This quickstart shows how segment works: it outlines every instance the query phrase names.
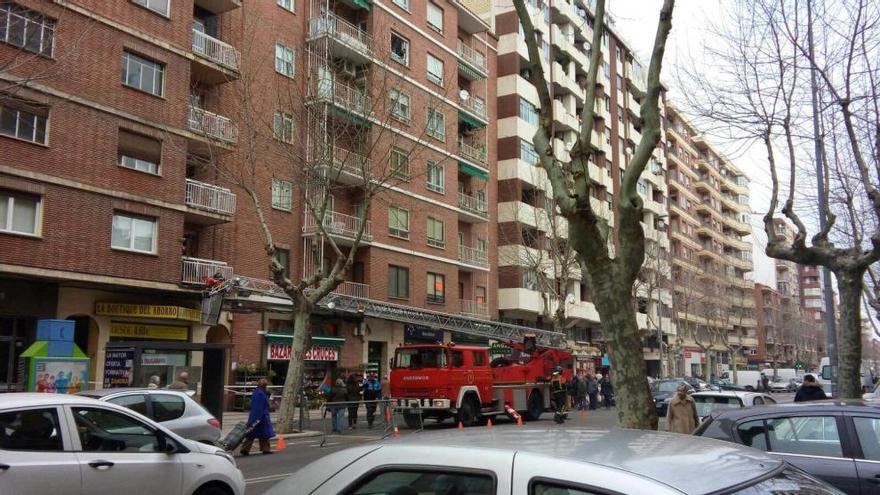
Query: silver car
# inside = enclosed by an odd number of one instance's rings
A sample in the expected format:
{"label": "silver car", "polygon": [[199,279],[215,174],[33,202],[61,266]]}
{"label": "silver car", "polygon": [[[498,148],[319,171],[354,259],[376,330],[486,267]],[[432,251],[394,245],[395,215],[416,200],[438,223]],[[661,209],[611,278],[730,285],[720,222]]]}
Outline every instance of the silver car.
{"label": "silver car", "polygon": [[691,395],[695,402],[698,415],[701,421],[716,411],[727,409],[776,404],[775,399],[768,395],[763,393],[753,392],[729,391],[724,391],[720,392],[700,392]]}
{"label": "silver car", "polygon": [[112,403],[129,408],[161,424],[165,427],[185,438],[209,444],[215,443],[221,435],[220,422],[186,392],[182,391],[165,389],[117,388],[82,391],[81,395]]}
{"label": "silver car", "polygon": [[796,470],[784,462],[756,450],[724,442],[708,441],[689,436],[649,431],[616,429],[609,431],[568,429],[533,430],[496,428],[455,430],[416,435],[355,447],[328,455],[296,472],[266,493],[273,495],[327,495],[343,493],[351,495],[381,494],[387,495],[450,494],[485,495],[515,494],[532,495],[584,495],[600,493],[669,495],[718,493],[752,495],[788,494],[817,495],[839,494],[835,489]]}

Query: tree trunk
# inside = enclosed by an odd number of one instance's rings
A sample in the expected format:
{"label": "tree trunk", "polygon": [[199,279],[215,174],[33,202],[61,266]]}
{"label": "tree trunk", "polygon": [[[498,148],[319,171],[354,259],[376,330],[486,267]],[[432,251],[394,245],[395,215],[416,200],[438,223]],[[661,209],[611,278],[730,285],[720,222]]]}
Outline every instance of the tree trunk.
{"label": "tree trunk", "polygon": [[739,349],[738,347],[735,351],[731,351],[731,371],[732,371],[731,375],[733,383],[737,383],[737,369],[736,360],[738,353]]}
{"label": "tree trunk", "polygon": [[281,404],[279,410],[279,419],[274,429],[279,433],[289,433],[298,431],[295,415],[297,408],[298,398],[301,392],[304,363],[304,355],[310,324],[312,309],[307,303],[296,304],[297,309],[294,315],[294,320],[292,346],[289,364],[283,388]]}
{"label": "tree trunk", "polygon": [[838,327],[838,358],[837,393],[840,398],[847,399],[858,399],[862,396],[860,375],[862,350],[861,325],[861,297],[863,286],[864,270],[854,270],[855,272],[847,270],[839,270],[834,272],[837,278],[840,295],[840,319]]}
{"label": "tree trunk", "polygon": [[647,379],[647,369],[645,364],[641,339],[632,299],[631,287],[618,280],[611,280],[612,290],[596,291],[596,308],[599,313],[603,329],[614,336],[609,347],[614,395],[627,400],[616,400],[619,426],[623,428],[648,429],[656,430],[658,425],[655,406]]}

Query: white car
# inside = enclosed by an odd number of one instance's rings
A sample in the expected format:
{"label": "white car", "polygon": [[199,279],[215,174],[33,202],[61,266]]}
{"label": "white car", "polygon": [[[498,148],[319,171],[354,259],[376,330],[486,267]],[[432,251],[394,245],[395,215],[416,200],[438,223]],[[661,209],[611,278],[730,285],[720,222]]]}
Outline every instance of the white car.
{"label": "white car", "polygon": [[739,408],[761,405],[772,405],[777,403],[771,396],[763,393],[735,391],[724,391],[722,392],[699,392],[691,395],[696,404],[697,413],[701,421],[716,411],[724,409]]}
{"label": "white car", "polygon": [[4,393],[0,405],[0,493],[37,495],[44,494],[108,494],[115,493],[151,495],[161,493],[195,495],[244,495],[245,482],[231,455],[220,448],[185,439],[147,418],[124,407],[80,396],[38,393]]}

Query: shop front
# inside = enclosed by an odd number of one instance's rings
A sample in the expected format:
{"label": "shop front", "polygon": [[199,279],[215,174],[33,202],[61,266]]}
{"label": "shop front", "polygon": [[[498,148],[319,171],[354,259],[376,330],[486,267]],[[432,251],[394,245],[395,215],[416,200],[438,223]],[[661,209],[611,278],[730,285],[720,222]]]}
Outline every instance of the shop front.
{"label": "shop front", "polygon": [[36,341],[36,327],[39,319],[56,317],[57,285],[46,282],[33,282],[25,280],[0,278],[0,392],[12,392],[25,390],[27,376],[25,372],[25,358],[22,354]]}
{"label": "shop front", "polygon": [[[312,399],[321,394],[322,385],[326,383],[329,387],[335,379],[341,377],[342,372],[339,368],[340,349],[345,339],[338,337],[312,336],[311,345],[304,353],[303,389],[307,398]],[[266,334],[266,362],[272,384],[280,386],[284,384],[292,351],[292,334]]]}

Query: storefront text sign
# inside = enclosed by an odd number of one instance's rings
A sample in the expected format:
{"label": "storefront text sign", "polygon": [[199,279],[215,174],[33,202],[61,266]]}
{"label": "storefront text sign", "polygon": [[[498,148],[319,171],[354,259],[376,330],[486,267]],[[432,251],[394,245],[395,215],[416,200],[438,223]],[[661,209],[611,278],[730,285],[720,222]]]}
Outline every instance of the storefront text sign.
{"label": "storefront text sign", "polygon": [[[326,346],[314,346],[304,353],[304,360],[309,361],[338,361],[338,349]],[[268,360],[290,360],[292,346],[289,344],[271,342],[268,344],[267,355]]]}
{"label": "storefront text sign", "polygon": [[131,323],[120,323],[112,322],[110,329],[110,336],[114,337],[148,339],[185,341],[188,340],[188,327],[158,325]]}
{"label": "storefront text sign", "polygon": [[200,310],[176,306],[117,303],[99,302],[95,304],[95,314],[102,316],[111,316],[140,318],[173,319],[197,322],[201,322],[201,315]]}
{"label": "storefront text sign", "polygon": [[105,354],[104,373],[103,386],[107,388],[132,386],[132,370],[134,358],[134,349],[122,349],[120,350],[108,350]]}

